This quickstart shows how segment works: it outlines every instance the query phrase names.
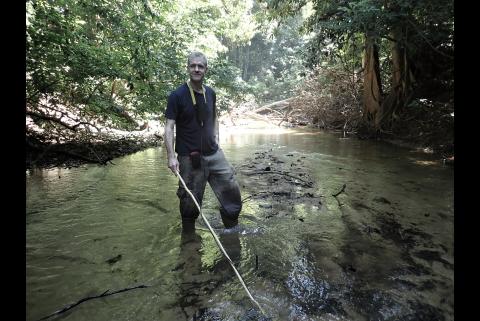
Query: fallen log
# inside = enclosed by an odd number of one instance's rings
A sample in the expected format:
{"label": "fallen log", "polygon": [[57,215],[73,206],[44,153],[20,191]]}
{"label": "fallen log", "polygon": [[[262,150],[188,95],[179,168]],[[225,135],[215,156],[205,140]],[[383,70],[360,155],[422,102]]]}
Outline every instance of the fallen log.
{"label": "fallen log", "polygon": [[252,112],[247,112],[245,115],[254,119],[263,121],[270,124],[272,121],[271,119],[254,113]]}
{"label": "fallen log", "polygon": [[271,110],[275,108],[281,109],[285,109],[285,108],[290,106],[291,99],[292,100],[296,98],[294,97],[292,97],[284,100],[278,101],[259,107],[251,112],[257,113],[261,112],[267,109],[269,109]]}

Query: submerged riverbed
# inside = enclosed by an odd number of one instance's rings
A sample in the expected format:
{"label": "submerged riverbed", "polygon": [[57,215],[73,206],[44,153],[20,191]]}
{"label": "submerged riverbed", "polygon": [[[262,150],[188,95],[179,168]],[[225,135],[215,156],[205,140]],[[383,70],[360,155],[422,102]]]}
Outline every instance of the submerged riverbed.
{"label": "submerged riverbed", "polygon": [[[253,295],[273,320],[453,320],[454,293],[453,206],[453,169],[437,161],[430,155],[383,143],[345,138],[333,134],[303,130],[281,130],[270,129],[222,134],[221,145],[230,163],[236,168],[244,205],[240,218],[241,229],[234,233],[224,233],[215,196],[207,186],[203,209]],[[26,261],[27,320],[37,320],[84,298],[139,285],[150,286],[87,301],[51,320],[261,320],[230,266],[222,256],[211,235],[199,221],[197,233],[190,237],[182,237],[176,196],[177,180],[166,166],[166,154],[164,148],[154,148],[116,159],[107,166],[87,165],[70,169],[34,170],[27,173]],[[253,175],[245,170],[264,170],[290,172],[290,185],[281,181],[287,177],[281,174]],[[331,196],[341,191],[344,184],[346,189],[336,197]],[[312,181],[314,185],[305,185],[302,180]]]}

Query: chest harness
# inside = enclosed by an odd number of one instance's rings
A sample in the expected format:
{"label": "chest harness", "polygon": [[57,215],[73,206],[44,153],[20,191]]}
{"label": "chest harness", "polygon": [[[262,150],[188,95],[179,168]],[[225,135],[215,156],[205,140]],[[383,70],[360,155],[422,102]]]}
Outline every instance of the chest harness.
{"label": "chest harness", "polygon": [[[190,80],[188,80],[187,83],[191,97],[194,108],[196,112],[197,117],[197,121],[198,121],[201,127],[203,127],[204,123],[204,119],[202,116],[205,114],[206,110],[200,110],[201,106],[197,105],[196,99],[194,93]],[[205,87],[202,84],[202,92],[204,99],[205,102],[205,106],[207,106],[206,91]],[[214,106],[213,114],[213,118],[215,121],[216,115],[216,110]]]}
{"label": "chest harness", "polygon": [[[187,85],[189,89],[192,100],[194,106],[198,106],[196,105],[196,101],[192,86],[191,85],[190,81],[191,80],[187,81]],[[206,91],[205,87],[202,84],[202,93],[204,97],[205,103],[206,104],[207,102],[205,93]]]}
{"label": "chest harness", "polygon": [[[190,93],[193,105],[196,112],[197,121],[198,121],[201,127],[203,127],[204,124],[203,119],[204,118],[199,115],[202,115],[204,111],[199,110],[200,108],[199,104],[198,106],[197,104],[193,89],[189,80],[187,83]],[[204,97],[205,105],[207,105],[206,95],[205,94],[206,90],[204,86],[202,84],[202,93]]]}

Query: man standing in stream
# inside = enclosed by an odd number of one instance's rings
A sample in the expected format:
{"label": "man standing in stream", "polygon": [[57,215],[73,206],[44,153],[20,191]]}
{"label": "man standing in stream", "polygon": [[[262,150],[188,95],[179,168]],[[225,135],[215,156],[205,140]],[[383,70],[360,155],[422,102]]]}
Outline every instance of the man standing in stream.
{"label": "man standing in stream", "polygon": [[[206,56],[199,52],[193,52],[187,58],[187,71],[190,79],[172,92],[169,97],[165,114],[166,121],[165,130],[165,142],[168,160],[168,166],[174,174],[177,170],[201,206],[207,180],[220,203],[220,214],[225,228],[229,229],[235,227],[238,223],[238,217],[242,207],[240,191],[234,175],[233,169],[226,159],[224,153],[219,147],[219,132],[216,107],[216,94],[213,89],[202,84],[208,69]],[[180,210],[183,232],[190,232],[195,230],[195,221],[199,215],[199,211],[180,181],[177,193],[180,201]],[[176,126],[175,149],[174,148],[174,130]]]}

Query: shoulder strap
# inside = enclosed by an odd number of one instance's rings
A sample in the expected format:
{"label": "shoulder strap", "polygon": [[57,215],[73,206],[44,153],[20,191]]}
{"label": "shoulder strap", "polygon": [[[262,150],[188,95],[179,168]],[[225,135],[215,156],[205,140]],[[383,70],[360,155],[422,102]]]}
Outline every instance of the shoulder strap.
{"label": "shoulder strap", "polygon": [[[196,105],[196,101],[192,86],[191,87],[190,80],[188,80],[187,83],[187,85],[189,89],[193,105],[195,106]],[[217,117],[217,114],[216,101],[214,101],[213,112],[213,120],[215,121]],[[206,96],[206,89],[202,84],[202,92],[204,96],[205,102],[206,103],[207,103]]]}
{"label": "shoulder strap", "polygon": [[[192,86],[191,87],[190,80],[188,80],[187,83],[187,85],[189,89],[192,100],[192,102],[194,106],[196,105],[196,101]],[[205,88],[202,84],[202,91],[205,101],[206,104],[207,102],[205,92],[206,94],[206,92]]]}

